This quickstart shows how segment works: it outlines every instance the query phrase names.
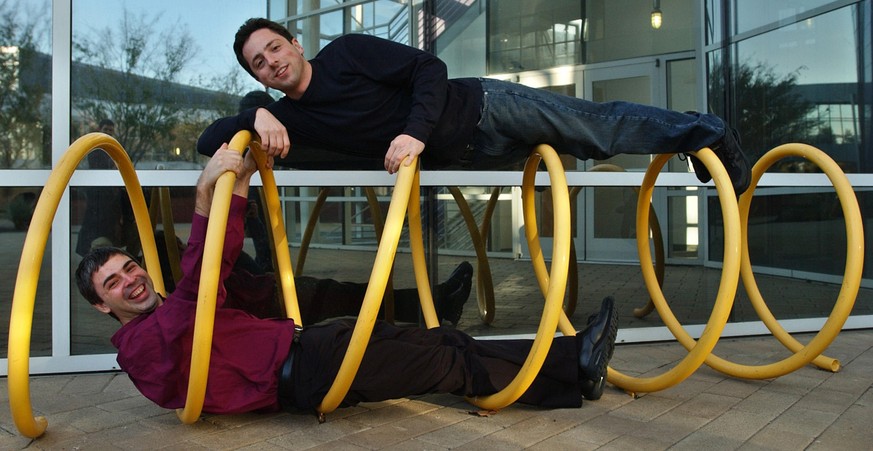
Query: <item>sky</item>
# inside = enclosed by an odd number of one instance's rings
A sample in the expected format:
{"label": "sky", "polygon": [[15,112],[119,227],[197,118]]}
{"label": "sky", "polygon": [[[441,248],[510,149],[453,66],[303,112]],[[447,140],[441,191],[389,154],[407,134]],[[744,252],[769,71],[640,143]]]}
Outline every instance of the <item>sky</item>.
{"label": "sky", "polygon": [[[84,31],[99,30],[108,26],[114,28],[122,16],[125,8],[135,16],[145,12],[150,19],[157,13],[162,12],[160,29],[170,26],[178,22],[187,24],[188,30],[199,49],[197,57],[188,64],[181,80],[186,81],[200,75],[207,79],[213,74],[227,74],[230,67],[238,66],[232,48],[233,36],[241,24],[250,17],[266,17],[266,0],[73,0],[73,30],[74,36]],[[256,88],[260,85],[245,74],[245,79],[252,83],[252,88]]]}

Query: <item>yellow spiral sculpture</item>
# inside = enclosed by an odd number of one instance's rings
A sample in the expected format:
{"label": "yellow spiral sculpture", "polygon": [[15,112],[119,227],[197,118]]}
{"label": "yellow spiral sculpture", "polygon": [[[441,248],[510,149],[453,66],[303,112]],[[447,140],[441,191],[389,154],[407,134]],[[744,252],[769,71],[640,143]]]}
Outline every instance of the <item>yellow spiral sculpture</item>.
{"label": "yellow spiral sculpture", "polygon": [[[654,305],[667,327],[689,352],[674,368],[654,377],[631,377],[609,368],[608,381],[630,392],[650,392],[668,388],[684,380],[703,363],[735,377],[758,379],[781,376],[811,362],[835,372],[840,362],[820,355],[839,332],[850,313],[860,286],[864,247],[862,221],[854,191],[839,167],[824,152],[803,144],[785,144],[765,154],[752,169],[752,185],[737,202],[730,180],[718,157],[707,147],[695,153],[713,176],[723,214],[725,239],[722,275],[713,311],[699,340],[692,340],[672,313],[661,290],[658,266],[652,264],[649,236],[652,192],[658,174],[671,155],[657,155],[645,174],[637,205],[637,243],[644,280]],[[747,243],[749,205],[760,177],[775,161],[788,156],[809,159],[826,173],[838,193],[846,223],[847,254],[844,280],[835,307],[821,330],[805,347],[783,330],[766,306],[753,277]],[[29,394],[29,350],[37,282],[52,221],[74,169],[88,152],[101,148],[116,162],[131,201],[147,268],[158,292],[165,293],[149,213],[131,161],[117,141],[108,135],[92,132],[73,143],[52,172],[39,199],[24,244],[13,300],[8,345],[8,390],[13,420],[23,436],[38,438],[48,425],[45,417],[34,417]],[[471,398],[467,401],[486,409],[500,409],[516,401],[528,388],[542,366],[557,329],[567,336],[576,333],[562,308],[567,283],[572,242],[570,230],[570,196],[561,161],[552,147],[540,144],[525,164],[522,187],[526,236],[537,281],[545,299],[542,318],[530,352],[517,376],[503,389],[493,395]],[[438,325],[426,269],[421,227],[418,161],[400,166],[365,298],[350,342],[336,379],[318,409],[321,420],[344,399],[363,358],[390,275],[404,221],[408,217],[414,271],[423,313],[428,328]],[[185,424],[199,419],[205,395],[215,313],[218,276],[234,179],[233,172],[227,172],[216,183],[204,251],[186,405],[176,412]],[[726,324],[741,274],[755,310],[774,335],[795,354],[779,362],[758,366],[745,366],[726,361],[711,353]],[[266,157],[248,131],[237,133],[228,147],[241,152],[248,146],[254,154],[264,187],[263,193],[281,288],[288,316],[301,323],[289,251],[273,172],[266,167]],[[534,201],[536,168],[543,160],[551,180],[555,230],[551,268],[547,270],[539,241]],[[466,214],[473,240],[484,238],[489,212],[480,231]],[[485,296],[486,316],[493,315],[493,297]],[[163,212],[165,222],[171,215],[169,210]]]}
{"label": "yellow spiral sculpture", "polygon": [[[780,146],[767,153],[753,166],[751,187],[741,196],[739,205],[743,239],[741,273],[743,282],[756,313],[776,338],[794,354],[785,359],[764,365],[744,365],[731,362],[714,355],[709,356],[705,362],[708,366],[731,376],[752,379],[770,379],[790,373],[811,362],[824,369],[836,372],[839,368],[839,361],[820,355],[835,339],[852,310],[861,282],[864,250],[863,223],[855,194],[845,175],[836,163],[822,151],[806,144],[791,143]],[[751,201],[758,182],[766,170],[779,160],[787,157],[801,157],[815,164],[826,174],[836,190],[846,223],[847,249],[845,272],[838,298],[825,324],[809,343],[804,346],[792,337],[783,329],[767,307],[754,279],[748,248],[748,217]],[[680,328],[670,329],[684,347],[693,346],[693,340]]]}
{"label": "yellow spiral sculpture", "polygon": [[[650,201],[655,175],[670,156],[659,156],[651,165],[644,180],[637,207],[637,237],[643,275],[654,305],[666,326],[689,353],[676,367],[659,376],[644,378],[630,377],[610,368],[608,381],[630,392],[651,392],[670,387],[682,381],[703,363],[730,376],[751,379],[769,379],[787,374],[811,362],[824,369],[837,372],[840,362],[821,354],[835,339],[850,314],[860,286],[864,255],[863,223],[855,194],[845,175],[836,163],[822,151],[809,145],[790,143],[773,149],[760,158],[753,168],[750,187],[740,198],[738,205],[733,202],[734,192],[723,168],[709,148],[696,153],[713,175],[723,211],[725,240],[725,252],[721,283],[711,317],[699,340],[695,340],[685,331],[667,304],[651,264],[651,257],[645,233],[648,221],[646,204]],[[787,157],[801,157],[815,164],[826,174],[836,190],[846,223],[847,249],[845,273],[838,298],[825,324],[810,342],[804,346],[792,337],[783,329],[767,307],[755,281],[748,249],[748,217],[751,203],[757,183],[769,167],[779,160]],[[711,353],[726,323],[738,282],[737,272],[742,274],[744,286],[759,317],[777,339],[794,354],[782,360],[765,365],[744,365],[728,361]]]}

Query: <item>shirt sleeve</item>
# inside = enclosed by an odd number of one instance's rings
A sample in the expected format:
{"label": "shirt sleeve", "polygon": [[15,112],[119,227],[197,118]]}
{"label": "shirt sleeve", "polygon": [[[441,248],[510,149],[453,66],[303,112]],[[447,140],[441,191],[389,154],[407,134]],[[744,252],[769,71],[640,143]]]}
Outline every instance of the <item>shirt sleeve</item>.
{"label": "shirt sleeve", "polygon": [[[181,259],[181,270],[183,275],[176,288],[173,298],[193,302],[197,301],[201,276],[203,254],[206,243],[206,235],[208,224],[208,218],[195,213],[192,221],[192,225],[187,247]],[[244,237],[244,216],[247,205],[247,199],[241,196],[233,195],[231,201],[220,268],[218,289],[215,306],[219,307],[223,305],[227,295],[224,283],[241,251]]]}
{"label": "shirt sleeve", "polygon": [[253,108],[244,111],[237,115],[219,119],[213,122],[200,136],[197,143],[197,150],[200,154],[211,157],[223,143],[229,143],[235,134],[241,130],[248,130],[254,133],[254,125],[257,108]]}
{"label": "shirt sleeve", "polygon": [[411,94],[410,111],[403,132],[423,142],[427,142],[445,107],[448,85],[447,68],[444,62],[434,55],[416,48],[369,35],[347,35],[338,39],[349,58],[348,63],[359,73],[376,81],[395,85]]}

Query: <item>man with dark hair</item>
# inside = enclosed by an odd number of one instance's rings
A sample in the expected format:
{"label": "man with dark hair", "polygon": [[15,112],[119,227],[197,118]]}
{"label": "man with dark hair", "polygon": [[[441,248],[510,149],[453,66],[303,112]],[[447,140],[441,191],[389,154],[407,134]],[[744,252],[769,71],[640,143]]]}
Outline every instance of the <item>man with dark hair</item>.
{"label": "man with dark hair", "polygon": [[[243,221],[250,178],[257,168],[250,154],[244,157],[222,145],[208,162],[197,182],[195,209],[188,246],[182,260],[183,276],[173,293],[164,299],[155,292],[151,278],[133,257],[115,248],[100,248],[85,256],[75,272],[80,293],[97,309],[118,319],[122,325],[110,340],[118,350],[117,361],[143,395],[164,408],[179,408],[185,405],[202,259],[215,181],[228,170],[238,175],[233,188],[219,278],[211,356],[203,411],[209,413],[234,413],[250,411],[274,411],[282,408],[312,410],[322,401],[338,372],[355,326],[351,321],[324,322],[298,330],[291,319],[259,319],[243,311],[227,307],[228,293],[222,286],[243,246]],[[344,403],[351,404],[429,393],[450,393],[479,397],[497,392],[515,377],[530,350],[532,340],[476,340],[453,328],[401,328],[377,320],[365,354]],[[614,350],[618,317],[612,299],[606,298],[600,311],[591,317],[587,328],[573,337],[555,337],[539,374],[518,401],[549,407],[580,407],[583,397],[596,400],[601,396],[608,363]]]}
{"label": "man with dark hair", "polygon": [[[305,59],[302,45],[282,26],[266,19],[254,18],[245,22],[236,34],[233,46],[237,59],[244,69],[265,86],[282,92],[285,97],[267,107],[247,110],[236,116],[215,121],[199,138],[198,152],[207,155],[241,129],[256,131],[267,154],[286,159],[291,144],[345,154],[371,161],[381,161],[388,173],[395,173],[406,158],[420,155],[423,166],[429,169],[456,167],[490,169],[522,161],[537,144],[548,144],[579,159],[605,159],[618,154],[688,153],[710,146],[722,161],[738,194],[746,190],[750,182],[750,164],[741,149],[734,132],[718,117],[711,114],[685,113],[625,102],[598,103],[498,80],[479,78],[448,79],[446,64],[425,51],[372,36],[353,34],[338,37],[310,60]],[[709,171],[690,154],[696,176],[704,183],[712,179]]]}

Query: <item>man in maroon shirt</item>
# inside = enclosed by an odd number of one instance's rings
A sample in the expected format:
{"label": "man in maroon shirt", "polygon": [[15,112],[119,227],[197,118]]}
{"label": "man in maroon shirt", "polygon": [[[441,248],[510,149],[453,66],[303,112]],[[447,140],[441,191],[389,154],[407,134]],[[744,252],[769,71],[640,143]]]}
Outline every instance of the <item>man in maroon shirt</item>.
{"label": "man in maroon shirt", "polygon": [[[242,248],[247,189],[256,167],[250,156],[243,157],[223,145],[205,167],[197,183],[195,210],[188,246],[182,259],[183,276],[170,296],[164,299],[154,291],[151,278],[133,257],[116,248],[97,248],[85,257],[77,268],[76,277],[80,292],[95,308],[118,319],[122,326],[110,339],[118,351],[117,361],[143,395],[166,409],[185,406],[198,287],[209,212],[215,181],[228,170],[238,175],[233,189],[219,279],[224,282]],[[301,333],[291,319],[261,319],[237,309],[227,307],[227,292],[221,283],[218,290],[210,365],[203,411],[210,413],[236,413],[250,411],[273,411],[282,408],[312,410],[322,401],[338,372],[355,325],[350,321],[334,321],[308,326]],[[430,393],[453,393],[466,396],[483,396],[497,392],[515,377],[528,355],[532,340],[476,340],[452,328],[400,328],[379,320],[375,326],[361,366],[344,401],[345,405]],[[550,407],[581,407],[582,398],[598,399],[602,394],[608,361],[613,353],[617,327],[617,315],[611,298],[605,299],[600,312],[589,319],[588,327],[574,337],[555,337],[539,374],[518,402]]]}

